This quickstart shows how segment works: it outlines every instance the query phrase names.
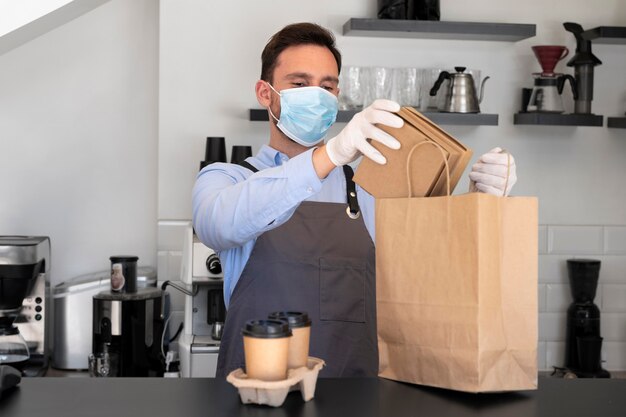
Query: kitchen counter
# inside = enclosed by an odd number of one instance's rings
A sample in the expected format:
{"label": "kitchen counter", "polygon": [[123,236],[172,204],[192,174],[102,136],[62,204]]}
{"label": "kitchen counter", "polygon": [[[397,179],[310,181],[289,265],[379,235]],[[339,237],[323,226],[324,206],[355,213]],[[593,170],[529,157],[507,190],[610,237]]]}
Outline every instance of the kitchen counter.
{"label": "kitchen counter", "polygon": [[318,381],[315,399],[303,403],[299,392],[290,393],[281,408],[241,404],[236,389],[223,379],[95,378],[24,378],[17,388],[7,392],[0,400],[0,415],[4,417],[21,416],[71,417],[122,416],[142,415],[170,417],[217,416],[376,416],[496,417],[552,417],[556,416],[579,417],[623,417],[626,413],[626,380],[620,379],[593,380],[589,379],[568,380],[551,378],[540,378],[538,391],[492,394],[470,394],[394,382],[380,378],[354,379],[322,379]]}

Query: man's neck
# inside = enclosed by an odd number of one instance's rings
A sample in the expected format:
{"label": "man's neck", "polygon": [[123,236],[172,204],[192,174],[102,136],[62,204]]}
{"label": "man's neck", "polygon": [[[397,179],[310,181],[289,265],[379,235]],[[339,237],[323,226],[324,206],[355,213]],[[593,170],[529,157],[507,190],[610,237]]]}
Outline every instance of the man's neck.
{"label": "man's neck", "polygon": [[272,123],[271,129],[269,146],[278,151],[288,156],[290,159],[306,151],[311,148],[303,146],[293,141],[287,137]]}

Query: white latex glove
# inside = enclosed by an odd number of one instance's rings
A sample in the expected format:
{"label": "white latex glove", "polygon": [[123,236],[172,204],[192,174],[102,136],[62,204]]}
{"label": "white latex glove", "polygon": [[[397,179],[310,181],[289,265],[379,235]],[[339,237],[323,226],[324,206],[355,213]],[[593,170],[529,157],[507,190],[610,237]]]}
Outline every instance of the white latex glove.
{"label": "white latex glove", "polygon": [[[512,155],[508,154],[498,147],[496,147],[480,157],[477,163],[474,164],[469,175],[470,181],[470,192],[478,190],[479,191],[499,196],[508,195],[517,180],[515,160]],[[507,170],[507,162],[510,164]],[[508,170],[508,182],[507,179],[507,172]]]}
{"label": "white latex glove", "polygon": [[392,149],[400,149],[400,143],[390,135],[374,125],[380,124],[395,128],[403,127],[404,122],[400,117],[392,113],[400,111],[400,105],[396,102],[384,99],[378,99],[362,111],[356,114],[342,131],[336,136],[330,139],[326,145],[327,154],[334,165],[339,166],[347,164],[355,160],[362,154],[380,164],[386,164],[386,158],[367,141],[368,138],[379,142]]}

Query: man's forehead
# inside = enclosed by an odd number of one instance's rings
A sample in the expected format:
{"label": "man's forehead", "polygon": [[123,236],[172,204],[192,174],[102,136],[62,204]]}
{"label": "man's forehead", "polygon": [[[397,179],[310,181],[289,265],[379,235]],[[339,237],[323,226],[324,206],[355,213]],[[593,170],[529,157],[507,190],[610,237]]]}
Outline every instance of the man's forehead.
{"label": "man's forehead", "polygon": [[[283,78],[293,78],[299,76],[305,78],[316,78],[320,77],[338,80],[338,70],[337,63],[333,54],[328,48],[317,45],[300,45],[289,47],[282,51],[277,57],[273,75]],[[314,54],[319,54],[322,56],[314,56]]]}

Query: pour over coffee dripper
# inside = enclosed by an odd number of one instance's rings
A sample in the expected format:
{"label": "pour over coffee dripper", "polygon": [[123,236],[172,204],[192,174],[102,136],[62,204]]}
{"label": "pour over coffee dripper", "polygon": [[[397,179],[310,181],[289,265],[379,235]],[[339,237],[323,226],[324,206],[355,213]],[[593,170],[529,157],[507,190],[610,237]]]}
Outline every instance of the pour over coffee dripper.
{"label": "pour over coffee dripper", "polygon": [[558,62],[566,57],[569,53],[568,47],[557,45],[539,45],[531,47],[542,68],[541,76],[555,76],[554,70]]}

